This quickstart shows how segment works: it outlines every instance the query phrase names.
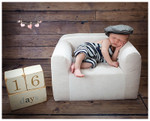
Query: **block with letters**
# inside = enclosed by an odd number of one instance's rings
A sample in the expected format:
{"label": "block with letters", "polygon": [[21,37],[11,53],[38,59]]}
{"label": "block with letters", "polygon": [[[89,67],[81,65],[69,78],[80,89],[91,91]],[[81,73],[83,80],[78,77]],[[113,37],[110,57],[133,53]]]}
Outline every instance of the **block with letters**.
{"label": "block with letters", "polygon": [[8,71],[5,71],[5,81],[7,89],[8,95],[10,102],[11,109],[14,110],[26,107],[39,103],[43,102],[47,100],[46,86],[45,85],[44,76],[42,68],[40,65],[33,65],[35,66],[31,66],[23,68],[16,69]]}

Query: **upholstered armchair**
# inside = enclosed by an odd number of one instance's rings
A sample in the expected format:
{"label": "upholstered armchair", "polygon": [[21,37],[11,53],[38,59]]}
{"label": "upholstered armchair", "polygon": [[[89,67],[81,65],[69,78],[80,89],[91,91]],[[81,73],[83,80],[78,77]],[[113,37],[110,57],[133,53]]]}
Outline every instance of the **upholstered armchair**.
{"label": "upholstered armchair", "polygon": [[70,100],[68,101],[90,100],[107,100],[130,99],[135,99],[137,98],[140,80],[141,68],[141,55],[136,49],[130,42],[127,42],[121,49],[118,57],[119,67],[117,68],[111,66],[106,63],[99,63],[96,68],[90,69],[83,69],[81,70],[85,77],[81,78],[75,77],[70,71],[70,67],[73,60],[73,53],[76,47],[86,41],[92,42],[96,41],[101,40],[108,37],[103,33],[79,33],[75,34],[71,34],[63,35],[58,42],[52,55],[51,62],[52,81],[52,85],[54,100],[57,101],[65,101]]}

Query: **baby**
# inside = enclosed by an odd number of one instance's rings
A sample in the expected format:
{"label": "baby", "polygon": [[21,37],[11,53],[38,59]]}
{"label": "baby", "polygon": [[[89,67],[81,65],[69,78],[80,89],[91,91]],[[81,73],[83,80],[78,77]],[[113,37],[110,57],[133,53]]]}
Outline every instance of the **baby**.
{"label": "baby", "polygon": [[133,28],[129,26],[125,25],[116,25],[114,26],[110,26],[106,28],[105,29],[105,34],[109,37],[107,38],[93,43],[89,42],[86,42],[79,46],[77,48],[74,52],[75,57],[76,57],[75,61],[76,62],[71,65],[71,72],[77,77],[84,77],[85,75],[81,73],[81,71],[80,69],[92,68],[96,67],[97,63],[102,62],[106,62],[111,66],[118,67],[119,65],[118,61],[117,63],[117,59],[120,49],[128,42],[129,38],[129,35],[133,33]]}

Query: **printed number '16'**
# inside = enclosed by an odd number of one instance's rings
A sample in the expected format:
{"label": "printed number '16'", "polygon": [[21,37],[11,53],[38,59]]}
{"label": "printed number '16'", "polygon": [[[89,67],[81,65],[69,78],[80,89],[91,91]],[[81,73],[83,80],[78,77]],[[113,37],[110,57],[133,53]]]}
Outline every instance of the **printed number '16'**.
{"label": "printed number '16'", "polygon": [[[34,76],[33,76],[31,80],[31,84],[34,86],[38,86],[40,82],[37,78],[39,77],[36,75]],[[15,92],[16,91],[21,89],[18,87],[18,85],[17,80],[16,80],[12,82],[15,82],[16,88]]]}

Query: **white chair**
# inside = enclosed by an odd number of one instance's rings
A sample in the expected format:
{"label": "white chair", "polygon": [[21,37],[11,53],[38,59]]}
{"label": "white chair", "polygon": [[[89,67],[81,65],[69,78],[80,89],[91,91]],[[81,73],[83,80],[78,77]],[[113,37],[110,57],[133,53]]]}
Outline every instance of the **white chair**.
{"label": "white chair", "polygon": [[76,77],[70,72],[70,68],[73,58],[73,53],[76,47],[86,41],[91,42],[101,40],[108,37],[103,33],[78,33],[76,34],[71,34],[63,35],[56,46],[51,59],[52,82],[52,86],[54,99],[56,101],[70,101],[93,100],[107,100],[130,99],[135,99],[137,98],[140,80],[141,68],[141,58],[140,54],[133,45],[129,42],[126,43],[120,51],[118,58],[119,63],[119,67],[117,68],[110,66],[106,63],[99,63],[96,68],[90,69],[83,69],[81,70],[84,75],[85,73],[85,77],[81,78]]}

